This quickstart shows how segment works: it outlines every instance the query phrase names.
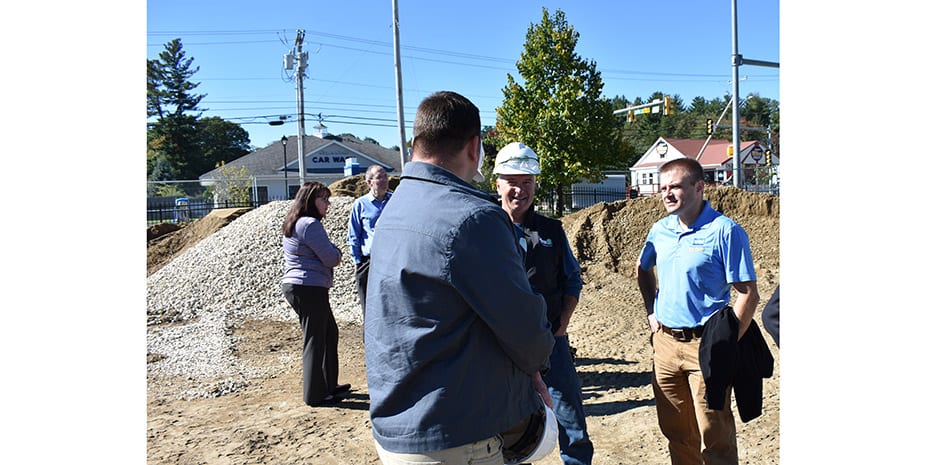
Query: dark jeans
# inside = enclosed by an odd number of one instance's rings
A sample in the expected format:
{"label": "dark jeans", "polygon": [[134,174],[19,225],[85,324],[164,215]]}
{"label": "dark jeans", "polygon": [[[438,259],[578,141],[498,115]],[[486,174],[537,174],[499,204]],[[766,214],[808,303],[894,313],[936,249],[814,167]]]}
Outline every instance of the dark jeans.
{"label": "dark jeans", "polygon": [[366,296],[370,257],[363,257],[362,262],[356,265],[355,272],[355,277],[358,291],[358,295],[363,317],[363,323],[365,320]]}
{"label": "dark jeans", "polygon": [[331,394],[338,382],[338,328],[330,307],[328,288],[315,286],[306,286],[282,283],[282,290],[286,299],[298,316],[303,334],[302,368],[303,372],[303,401],[308,405],[316,405],[323,401],[326,396]]}
{"label": "dark jeans", "polygon": [[558,421],[559,427],[558,435],[561,459],[565,465],[587,465],[592,463],[594,447],[587,433],[585,414],[582,401],[581,382],[574,365],[567,336],[556,336],[553,350],[550,357],[550,370],[542,376],[547,386],[554,405],[553,411]]}

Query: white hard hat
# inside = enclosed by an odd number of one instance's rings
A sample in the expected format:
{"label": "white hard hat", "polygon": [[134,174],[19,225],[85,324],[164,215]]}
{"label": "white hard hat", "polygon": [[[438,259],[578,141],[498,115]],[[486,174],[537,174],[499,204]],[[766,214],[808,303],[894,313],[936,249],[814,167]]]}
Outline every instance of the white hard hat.
{"label": "white hard hat", "polygon": [[532,149],[520,142],[514,142],[505,146],[497,153],[493,173],[506,175],[523,174],[527,174],[536,175],[540,174],[540,167],[538,157]]}
{"label": "white hard hat", "polygon": [[505,465],[513,465],[539,461],[553,451],[558,441],[558,427],[557,420],[551,408],[540,401],[542,408],[537,412],[531,415],[525,431],[517,442],[511,445],[504,445],[503,452]]}

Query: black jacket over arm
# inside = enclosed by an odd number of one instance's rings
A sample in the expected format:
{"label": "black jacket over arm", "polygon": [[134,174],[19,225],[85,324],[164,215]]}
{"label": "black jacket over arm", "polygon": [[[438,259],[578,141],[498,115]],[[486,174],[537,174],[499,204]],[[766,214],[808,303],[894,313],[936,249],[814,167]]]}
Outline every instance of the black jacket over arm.
{"label": "black jacket over arm", "polygon": [[723,410],[726,389],[732,385],[741,420],[746,422],[760,416],[762,412],[762,379],[771,377],[773,373],[773,357],[757,324],[753,319],[741,341],[737,340],[739,322],[731,307],[727,306],[709,318],[705,325],[699,351],[699,361],[706,388],[706,400],[708,408],[716,410]]}

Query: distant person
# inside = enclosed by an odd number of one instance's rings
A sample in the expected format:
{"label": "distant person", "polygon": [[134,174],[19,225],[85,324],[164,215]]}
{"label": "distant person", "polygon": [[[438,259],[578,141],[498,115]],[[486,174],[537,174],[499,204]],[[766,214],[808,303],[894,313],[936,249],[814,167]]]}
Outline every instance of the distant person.
{"label": "distant person", "polygon": [[372,241],[365,328],[365,349],[372,429],[379,457],[385,465],[422,463],[503,465],[503,448],[513,444],[504,438],[525,428],[533,416],[544,411],[550,399],[539,374],[546,367],[554,343],[543,297],[531,290],[523,265],[523,257],[512,222],[489,195],[470,184],[471,180],[483,180],[479,109],[463,96],[452,92],[437,92],[422,100],[414,117],[413,160],[405,165],[398,188],[384,210]]}
{"label": "distant person", "polygon": [[302,356],[303,382],[303,401],[311,407],[339,401],[352,387],[348,384],[338,385],[338,329],[329,301],[329,289],[333,284],[333,269],[341,262],[341,252],[330,240],[322,223],[330,205],[331,191],[321,183],[308,181],[301,186],[284,220],[282,227],[285,270],[282,279],[282,290],[285,297],[299,318],[304,340]]}
{"label": "distant person", "polygon": [[[667,162],[660,168],[661,196],[668,216],[653,224],[642,248],[637,265],[637,282],[645,304],[653,345],[653,390],[660,428],[668,440],[672,464],[738,464],[735,420],[731,408],[731,386],[718,392],[722,409],[711,409],[706,399],[709,393],[699,356],[709,350],[702,343],[706,322],[727,307],[734,315],[725,314],[728,320],[735,321],[737,333],[730,337],[739,341],[748,329],[759,300],[758,291],[748,236],[742,227],[712,208],[704,198],[705,177],[701,166],[696,160],[681,158]],[[731,306],[731,288],[739,294]]]}
{"label": "distant person", "polygon": [[779,347],[779,317],[780,313],[779,304],[779,285],[777,285],[771,297],[766,304],[762,313],[762,322],[766,331],[770,334],[773,339],[775,344]]}
{"label": "distant person", "polygon": [[525,266],[533,291],[540,293],[546,301],[548,318],[555,338],[555,343],[550,359],[550,368],[542,377],[552,398],[554,411],[559,427],[559,445],[562,462],[566,465],[583,465],[592,463],[593,445],[588,435],[585,415],[582,402],[581,382],[575,368],[568,340],[567,328],[579,300],[582,284],[580,267],[571,249],[561,221],[543,216],[535,212],[534,203],[537,184],[535,176],[540,174],[540,163],[534,151],[522,143],[514,142],[505,146],[497,153],[493,173],[498,175],[496,185],[502,208],[520,228],[526,240]]}
{"label": "distant person", "polygon": [[392,194],[388,191],[389,179],[385,169],[379,165],[370,165],[364,173],[365,180],[370,189],[368,193],[356,199],[351,208],[349,220],[347,241],[350,246],[352,256],[355,263],[355,276],[360,304],[363,314],[363,320],[366,306],[366,293],[371,246],[376,223]]}

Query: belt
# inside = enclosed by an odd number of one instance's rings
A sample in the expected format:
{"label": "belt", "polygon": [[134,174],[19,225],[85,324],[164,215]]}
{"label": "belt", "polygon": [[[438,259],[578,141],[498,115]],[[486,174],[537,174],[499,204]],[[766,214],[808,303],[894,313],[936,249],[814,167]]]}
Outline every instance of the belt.
{"label": "belt", "polygon": [[661,325],[661,328],[664,333],[671,336],[678,341],[683,342],[689,342],[695,338],[699,338],[703,335],[704,326],[700,326],[693,328],[671,328]]}

